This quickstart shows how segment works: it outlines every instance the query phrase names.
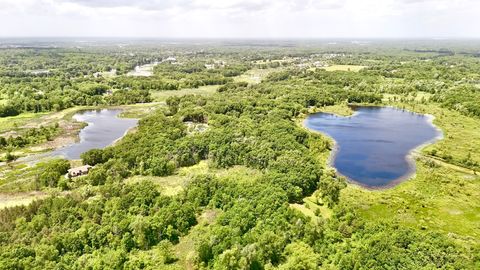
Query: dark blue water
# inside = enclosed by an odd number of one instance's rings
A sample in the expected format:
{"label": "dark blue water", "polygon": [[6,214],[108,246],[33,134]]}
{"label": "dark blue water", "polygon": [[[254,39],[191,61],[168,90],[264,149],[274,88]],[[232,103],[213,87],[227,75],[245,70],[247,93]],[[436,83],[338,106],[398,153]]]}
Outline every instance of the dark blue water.
{"label": "dark blue water", "polygon": [[89,150],[96,148],[103,148],[111,144],[116,140],[120,138],[125,134],[127,130],[137,125],[138,119],[118,118],[118,114],[123,110],[115,109],[103,109],[101,110],[93,110],[85,111],[75,114],[73,118],[81,122],[86,122],[88,125],[79,132],[80,141],[76,143],[57,150],[51,153],[52,156],[62,156],[68,159],[79,159],[81,154]]}
{"label": "dark blue water", "polygon": [[337,148],[333,161],[333,165],[339,173],[356,182],[369,187],[384,187],[408,176],[415,170],[413,162],[409,162],[408,156],[411,151],[421,145],[441,137],[441,132],[431,124],[431,119],[427,116],[389,107],[354,107],[356,113],[350,117],[344,117],[323,113],[312,114],[304,121],[307,128],[327,134],[335,140]]}

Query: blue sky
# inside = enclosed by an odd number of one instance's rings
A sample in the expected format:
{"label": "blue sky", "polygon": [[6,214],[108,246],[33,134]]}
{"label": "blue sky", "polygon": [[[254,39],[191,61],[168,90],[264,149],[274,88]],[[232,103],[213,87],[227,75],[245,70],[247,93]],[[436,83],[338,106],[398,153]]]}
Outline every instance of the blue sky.
{"label": "blue sky", "polygon": [[159,37],[244,38],[337,38],[341,37],[362,38],[436,38],[480,38],[480,1],[474,0],[176,0],[0,0],[0,36],[8,37],[25,36],[73,36],[116,37]]}

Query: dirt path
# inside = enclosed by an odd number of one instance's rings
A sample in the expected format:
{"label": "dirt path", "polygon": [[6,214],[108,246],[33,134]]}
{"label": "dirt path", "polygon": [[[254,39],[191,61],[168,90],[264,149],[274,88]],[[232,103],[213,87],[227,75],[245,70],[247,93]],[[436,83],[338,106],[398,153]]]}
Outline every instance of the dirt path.
{"label": "dirt path", "polygon": [[480,173],[471,169],[457,165],[452,164],[439,159],[431,156],[425,155],[419,152],[416,151],[412,153],[415,158],[418,158],[431,161],[438,165],[446,167],[466,174],[477,175]]}

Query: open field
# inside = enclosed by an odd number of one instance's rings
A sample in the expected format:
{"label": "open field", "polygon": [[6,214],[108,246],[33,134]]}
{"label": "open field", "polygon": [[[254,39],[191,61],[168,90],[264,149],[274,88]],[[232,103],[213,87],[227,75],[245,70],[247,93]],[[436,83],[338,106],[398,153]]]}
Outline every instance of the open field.
{"label": "open field", "polygon": [[207,86],[202,86],[198,88],[194,88],[175,90],[174,90],[152,91],[151,93],[153,100],[159,102],[163,102],[167,100],[167,98],[174,96],[182,96],[190,94],[199,95],[208,95],[214,93],[215,93],[219,86],[217,85],[209,85]]}
{"label": "open field", "polygon": [[394,222],[403,226],[408,226],[428,230],[439,230],[462,242],[473,244],[480,241],[480,177],[461,173],[444,167],[432,168],[421,162],[417,162],[417,172],[414,178],[406,181],[391,189],[378,191],[370,191],[351,184],[342,192],[341,201],[358,209],[361,214],[369,220]]}
{"label": "open field", "polygon": [[314,193],[314,194],[310,196],[303,199],[303,204],[299,204],[297,203],[289,205],[293,208],[298,210],[305,215],[312,218],[314,220],[318,218],[318,217],[327,218],[327,219],[331,217],[333,211],[325,205],[322,202],[321,198],[316,195],[316,193]]}
{"label": "open field", "polygon": [[413,102],[424,102],[429,101],[432,96],[434,96],[430,93],[424,92],[415,92],[415,93],[407,95],[399,96],[401,95],[391,94],[384,94],[383,97],[384,102],[389,103],[387,102],[393,103],[397,101],[398,103],[401,99],[402,100]]}
{"label": "open field", "polygon": [[327,71],[345,71],[358,72],[364,68],[365,68],[365,66],[349,65],[333,65],[326,67],[322,67],[322,69],[324,69]]}
{"label": "open field", "polygon": [[261,172],[244,166],[236,166],[226,169],[218,169],[210,167],[208,161],[204,160],[195,165],[188,167],[183,167],[177,170],[177,171],[174,175],[161,177],[155,176],[135,176],[131,177],[126,180],[127,183],[137,183],[143,181],[150,181],[157,185],[161,193],[165,195],[172,196],[177,194],[183,190],[183,189],[194,176],[209,174],[221,177],[227,177],[233,181],[245,182],[246,181],[253,181],[261,176]]}
{"label": "open field", "polygon": [[339,104],[335,105],[327,106],[320,108],[319,108],[318,112],[322,112],[339,115],[344,117],[351,116],[354,112],[350,107],[345,104]]}
{"label": "open field", "polygon": [[180,238],[179,243],[174,246],[174,251],[176,256],[179,260],[174,264],[181,269],[185,269],[190,270],[196,269],[195,264],[195,260],[198,255],[195,249],[197,244],[196,239],[198,239],[207,228],[216,221],[217,216],[221,213],[221,210],[215,209],[205,209],[202,214],[197,217],[198,224],[193,227],[188,234]]}
{"label": "open field", "polygon": [[5,194],[1,194],[0,192],[0,210],[4,208],[18,206],[23,205],[27,205],[31,203],[35,200],[41,199],[47,196],[49,196],[48,195],[42,192],[27,192],[29,193]]}
{"label": "open field", "polygon": [[161,102],[153,102],[149,103],[141,103],[137,104],[120,106],[119,108],[123,109],[124,111],[118,115],[118,117],[123,118],[135,118],[139,119],[151,113],[157,109],[163,106],[165,106],[165,103]]}
{"label": "open field", "polygon": [[50,114],[51,113],[22,113],[22,114],[15,116],[8,117],[4,117],[0,118],[0,133],[2,133],[17,129],[19,127],[29,124],[33,121],[38,121],[40,122],[43,117]]}
{"label": "open field", "polygon": [[250,84],[257,84],[261,82],[263,78],[274,72],[280,71],[283,69],[281,68],[273,68],[261,69],[255,68],[257,69],[252,69],[247,71],[243,74],[235,77],[234,80],[236,82],[246,82]]}

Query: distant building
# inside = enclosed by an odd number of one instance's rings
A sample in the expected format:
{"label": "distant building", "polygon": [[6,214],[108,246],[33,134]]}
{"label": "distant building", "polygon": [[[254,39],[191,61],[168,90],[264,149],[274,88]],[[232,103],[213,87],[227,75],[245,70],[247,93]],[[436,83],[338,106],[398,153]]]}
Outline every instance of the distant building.
{"label": "distant building", "polygon": [[89,170],[93,167],[89,165],[85,165],[78,167],[69,169],[67,174],[68,178],[71,178],[80,176],[88,174]]}
{"label": "distant building", "polygon": [[37,70],[31,70],[30,73],[34,75],[38,75],[49,74],[50,72],[49,70],[43,69],[39,69]]}
{"label": "distant building", "polygon": [[167,58],[162,60],[162,62],[176,62],[177,60],[175,57],[171,56],[170,56]]}
{"label": "distant building", "polygon": [[225,67],[226,63],[225,61],[221,60],[214,60],[214,65],[218,66],[219,67],[223,67],[221,68]]}

